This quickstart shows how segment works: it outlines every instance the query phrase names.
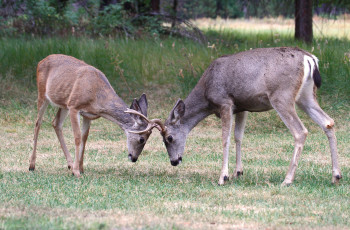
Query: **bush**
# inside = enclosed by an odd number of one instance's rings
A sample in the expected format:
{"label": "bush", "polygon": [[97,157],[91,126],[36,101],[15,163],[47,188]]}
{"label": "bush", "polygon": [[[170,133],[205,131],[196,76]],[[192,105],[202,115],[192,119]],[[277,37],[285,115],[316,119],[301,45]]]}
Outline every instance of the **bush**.
{"label": "bush", "polygon": [[[122,33],[128,36],[134,36],[136,32],[161,33],[162,29],[161,23],[157,17],[149,15],[150,7],[150,1],[145,2],[148,3],[141,7],[137,6],[138,2],[125,0],[114,4],[110,4],[102,7],[99,0],[77,1],[37,0],[20,1],[8,0],[6,1],[0,1],[0,23],[1,35],[18,35],[27,33],[41,35],[52,35],[56,34],[65,35],[69,33],[80,35],[109,36]],[[11,9],[9,13],[7,9]]]}

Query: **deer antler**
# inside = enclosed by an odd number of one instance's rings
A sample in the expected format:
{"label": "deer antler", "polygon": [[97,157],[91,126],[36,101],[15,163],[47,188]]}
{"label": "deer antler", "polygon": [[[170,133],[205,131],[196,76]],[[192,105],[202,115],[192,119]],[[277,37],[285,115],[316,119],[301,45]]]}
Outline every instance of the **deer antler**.
{"label": "deer antler", "polygon": [[166,128],[163,123],[162,123],[160,119],[154,119],[150,120],[145,116],[141,113],[135,110],[127,108],[127,110],[123,112],[137,115],[141,117],[146,121],[147,121],[148,125],[145,130],[139,131],[128,131],[131,133],[140,134],[145,133],[153,129],[153,128],[157,128],[161,133],[165,133],[166,129]]}
{"label": "deer antler", "polygon": [[149,124],[150,122],[150,121],[146,116],[139,112],[135,110],[127,108],[127,110],[123,112],[127,113],[134,114],[139,116],[146,120]]}

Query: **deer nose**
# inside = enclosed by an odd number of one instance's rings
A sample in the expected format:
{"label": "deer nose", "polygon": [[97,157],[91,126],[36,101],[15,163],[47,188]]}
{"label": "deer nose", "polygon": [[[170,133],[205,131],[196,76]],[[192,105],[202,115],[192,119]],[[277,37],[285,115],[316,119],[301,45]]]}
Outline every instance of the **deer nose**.
{"label": "deer nose", "polygon": [[136,162],[138,158],[134,158],[130,153],[128,156],[128,159],[132,162]]}
{"label": "deer nose", "polygon": [[172,166],[176,166],[180,163],[182,162],[182,157],[180,157],[176,160],[172,160],[171,163]]}

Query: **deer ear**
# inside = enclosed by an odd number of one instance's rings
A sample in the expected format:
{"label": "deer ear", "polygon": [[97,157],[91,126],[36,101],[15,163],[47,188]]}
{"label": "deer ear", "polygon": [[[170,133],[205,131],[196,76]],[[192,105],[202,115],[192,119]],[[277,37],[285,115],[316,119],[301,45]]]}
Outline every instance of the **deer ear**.
{"label": "deer ear", "polygon": [[171,123],[175,124],[177,122],[184,116],[185,112],[185,106],[184,102],[180,99],[179,99],[170,113],[169,118],[168,118]]}
{"label": "deer ear", "polygon": [[[137,100],[138,99],[133,99],[133,101],[130,107],[130,109],[132,109],[141,113],[142,113],[141,108]],[[143,125],[143,121],[141,117],[135,114],[130,114],[131,116],[135,121],[136,122],[141,125],[142,123]]]}
{"label": "deer ear", "polygon": [[142,94],[138,101],[139,107],[140,105],[141,113],[147,117],[148,102],[147,101],[146,94]]}

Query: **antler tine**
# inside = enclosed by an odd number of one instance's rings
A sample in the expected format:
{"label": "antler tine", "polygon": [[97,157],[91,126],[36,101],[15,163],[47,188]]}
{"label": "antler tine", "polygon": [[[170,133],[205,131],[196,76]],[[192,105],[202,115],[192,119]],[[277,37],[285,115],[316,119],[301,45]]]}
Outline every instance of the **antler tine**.
{"label": "antler tine", "polygon": [[148,125],[146,129],[141,131],[128,131],[131,133],[137,134],[141,134],[149,131],[154,128],[157,128],[163,135],[166,131],[166,127],[165,126],[160,119],[154,119],[150,120],[145,116],[141,113],[135,110],[127,108],[127,110],[123,112],[133,114],[135,114],[141,117],[147,121],[148,123]]}
{"label": "antler tine", "polygon": [[129,131],[130,133],[139,134],[145,133],[151,130],[155,127],[157,126],[157,125],[153,123],[149,123],[145,130],[139,131]]}
{"label": "antler tine", "polygon": [[[162,122],[160,119],[152,119],[151,122],[157,125],[156,127],[162,134],[166,132],[166,127]],[[160,131],[158,127],[158,125],[161,129]]]}
{"label": "antler tine", "polygon": [[151,122],[148,118],[141,113],[135,110],[127,108],[127,110],[123,112],[133,114],[135,114],[141,117],[147,121],[149,124]]}

